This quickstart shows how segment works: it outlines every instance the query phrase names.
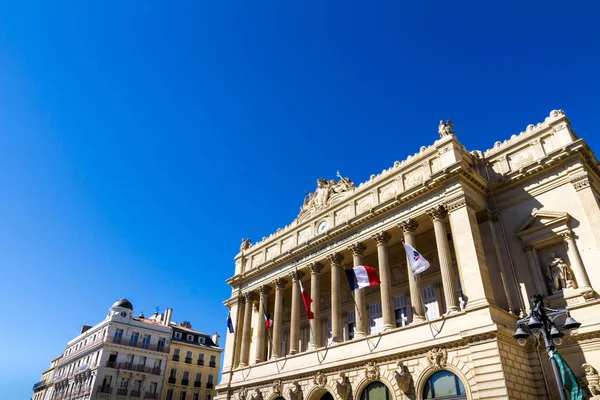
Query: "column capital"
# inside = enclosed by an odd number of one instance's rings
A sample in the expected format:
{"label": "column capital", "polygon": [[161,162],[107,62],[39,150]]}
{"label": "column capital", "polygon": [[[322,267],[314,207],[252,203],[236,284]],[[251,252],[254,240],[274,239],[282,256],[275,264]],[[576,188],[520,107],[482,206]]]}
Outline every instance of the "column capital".
{"label": "column capital", "polygon": [[364,251],[366,250],[366,246],[364,243],[360,242],[356,242],[348,246],[348,248],[353,254],[354,255],[363,255]]}
{"label": "column capital", "polygon": [[339,266],[341,265],[344,258],[343,254],[341,253],[336,252],[336,253],[329,254],[327,257],[328,260],[332,265]]}
{"label": "column capital", "polygon": [[391,235],[386,231],[382,231],[378,233],[377,233],[372,236],[372,238],[377,244],[378,245],[386,245],[388,244],[390,239],[391,239]]}
{"label": "column capital", "polygon": [[443,205],[440,205],[427,210],[427,213],[433,221],[444,221],[448,214],[447,208]]}
{"label": "column capital", "polygon": [[252,303],[256,298],[256,296],[254,292],[248,292],[242,294],[242,297],[245,303]]}
{"label": "column capital", "polygon": [[417,222],[412,219],[408,219],[406,220],[401,222],[397,227],[401,228],[404,233],[414,233],[418,227],[419,226]]}
{"label": "column capital", "polygon": [[573,232],[569,230],[570,231],[563,232],[560,234],[564,239],[566,241],[574,240],[574,236]]}
{"label": "column capital", "polygon": [[298,270],[293,270],[295,271],[290,272],[290,276],[293,282],[296,282],[302,279],[303,275],[303,273],[302,272]]}
{"label": "column capital", "polygon": [[277,289],[284,289],[287,283],[287,281],[285,278],[279,277],[274,280],[273,283]]}
{"label": "column capital", "polygon": [[258,289],[261,295],[268,295],[269,291],[270,293],[272,289],[269,285],[263,285],[258,288]]}
{"label": "column capital", "polygon": [[314,262],[308,265],[308,266],[312,274],[320,274],[320,273],[323,268],[324,267],[322,263],[318,262]]}

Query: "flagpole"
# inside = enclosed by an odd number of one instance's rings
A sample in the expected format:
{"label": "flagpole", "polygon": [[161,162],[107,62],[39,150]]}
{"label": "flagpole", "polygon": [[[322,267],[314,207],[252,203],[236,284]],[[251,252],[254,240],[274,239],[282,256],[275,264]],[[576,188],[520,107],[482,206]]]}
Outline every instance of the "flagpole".
{"label": "flagpole", "polygon": [[[237,326],[233,334],[234,335],[233,346],[232,361],[230,369],[227,390],[227,400],[231,400],[231,383],[233,372],[235,365],[237,349],[237,343],[238,331]],[[240,308],[241,290],[241,286],[238,287],[237,299],[236,320],[236,324],[239,320]],[[230,317],[230,310],[228,314]],[[233,321],[232,324],[233,326]],[[228,329],[229,331],[229,326]]]}

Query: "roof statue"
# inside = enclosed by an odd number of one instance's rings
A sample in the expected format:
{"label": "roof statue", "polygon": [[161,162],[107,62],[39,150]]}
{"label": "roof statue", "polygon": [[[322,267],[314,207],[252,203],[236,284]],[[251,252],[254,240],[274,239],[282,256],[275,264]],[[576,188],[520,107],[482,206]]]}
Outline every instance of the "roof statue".
{"label": "roof statue", "polygon": [[242,251],[249,249],[251,246],[252,248],[252,243],[251,239],[243,238],[240,246],[240,252],[244,252]]}
{"label": "roof statue", "polygon": [[355,188],[354,184],[350,179],[342,177],[338,172],[339,181],[329,180],[320,177],[317,181],[317,187],[315,192],[311,193],[304,199],[304,203],[300,208],[300,212],[298,216],[298,220],[302,220],[313,213],[323,210],[328,206],[336,203],[343,198],[347,196],[349,192]]}
{"label": "roof statue", "polygon": [[455,131],[453,129],[453,124],[451,120],[448,120],[445,122],[441,119],[438,127],[438,131],[441,139],[442,138],[446,136],[453,136],[455,135]]}

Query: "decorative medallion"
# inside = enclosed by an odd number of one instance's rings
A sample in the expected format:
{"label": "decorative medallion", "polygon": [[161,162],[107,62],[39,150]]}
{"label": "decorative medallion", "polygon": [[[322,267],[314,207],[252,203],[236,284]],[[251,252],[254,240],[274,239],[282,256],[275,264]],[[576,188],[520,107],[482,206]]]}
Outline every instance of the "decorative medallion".
{"label": "decorative medallion", "polygon": [[378,366],[372,361],[371,361],[367,363],[367,364],[365,372],[366,379],[369,381],[374,381],[379,380],[380,374],[380,372]]}
{"label": "decorative medallion", "polygon": [[320,371],[318,371],[315,375],[313,382],[316,386],[322,387],[326,384],[327,380],[327,377]]}
{"label": "decorative medallion", "polygon": [[447,352],[444,348],[434,347],[428,351],[427,356],[428,361],[431,367],[437,370],[442,369],[446,366],[447,358]]}

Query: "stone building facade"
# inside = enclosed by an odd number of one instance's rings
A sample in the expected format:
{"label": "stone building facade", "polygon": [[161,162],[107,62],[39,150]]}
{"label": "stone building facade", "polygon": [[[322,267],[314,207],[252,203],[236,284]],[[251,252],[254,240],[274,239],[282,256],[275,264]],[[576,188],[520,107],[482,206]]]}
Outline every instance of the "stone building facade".
{"label": "stone building facade", "polygon": [[33,385],[34,396],[33,396],[32,400],[48,400],[51,398],[55,369],[59,361],[63,357],[60,355],[51,360],[49,368],[43,372],[40,381]]}
{"label": "stone building facade", "polygon": [[[255,244],[245,238],[235,259],[235,274],[228,281],[233,293],[226,302],[236,330],[227,334],[223,370],[217,399],[256,400],[324,400],[477,399],[557,399],[557,394],[552,370],[542,346],[532,340],[522,348],[512,337],[518,318],[530,311],[529,296],[541,292],[551,308],[566,307],[582,325],[577,335],[564,337],[559,350],[591,396],[599,390],[597,369],[600,365],[600,270],[596,265],[600,257],[600,167],[592,151],[572,129],[563,110],[553,110],[546,119],[486,151],[469,151],[458,141],[451,122],[440,121],[438,141],[356,186],[348,177],[337,180],[318,179],[316,191],[306,198],[295,221]],[[376,267],[382,284],[351,293],[343,270],[360,264]],[[412,245],[431,263],[430,269],[415,277],[409,268],[402,242]],[[310,306],[315,318],[308,321],[300,293],[300,282],[313,300]],[[265,327],[263,312],[272,315],[273,327]]]}

